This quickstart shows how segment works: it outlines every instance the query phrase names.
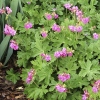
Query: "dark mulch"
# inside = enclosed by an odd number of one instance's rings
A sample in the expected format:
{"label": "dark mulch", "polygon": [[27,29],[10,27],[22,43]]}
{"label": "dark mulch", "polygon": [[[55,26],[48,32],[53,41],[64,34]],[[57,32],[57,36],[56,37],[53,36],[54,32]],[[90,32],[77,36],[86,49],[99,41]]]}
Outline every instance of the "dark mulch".
{"label": "dark mulch", "polygon": [[21,71],[21,70],[18,66],[17,68],[16,62],[16,58],[17,60],[16,55],[15,53],[11,58],[9,62],[8,63],[6,68],[2,67],[2,65],[0,62],[0,100],[29,100],[31,99],[27,99],[25,95],[23,94],[24,88],[23,81],[19,80],[16,84],[14,84],[11,82],[7,80],[6,81],[5,75],[6,77],[6,71],[10,69],[11,68],[12,68],[17,71]]}

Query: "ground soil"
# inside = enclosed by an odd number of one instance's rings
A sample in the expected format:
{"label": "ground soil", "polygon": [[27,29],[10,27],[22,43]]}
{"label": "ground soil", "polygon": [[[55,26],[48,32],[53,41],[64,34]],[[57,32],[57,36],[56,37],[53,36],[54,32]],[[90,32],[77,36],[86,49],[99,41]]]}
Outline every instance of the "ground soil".
{"label": "ground soil", "polygon": [[0,100],[29,100],[31,99],[27,99],[23,91],[24,91],[24,84],[22,83],[25,83],[21,80],[20,80],[15,84],[14,84],[11,82],[7,80],[5,76],[6,76],[6,71],[10,69],[11,68],[15,69],[14,70],[19,72],[20,73],[21,72],[21,68],[17,66],[16,62],[17,58],[16,54],[13,54],[6,67],[3,67],[1,62],[0,64]]}

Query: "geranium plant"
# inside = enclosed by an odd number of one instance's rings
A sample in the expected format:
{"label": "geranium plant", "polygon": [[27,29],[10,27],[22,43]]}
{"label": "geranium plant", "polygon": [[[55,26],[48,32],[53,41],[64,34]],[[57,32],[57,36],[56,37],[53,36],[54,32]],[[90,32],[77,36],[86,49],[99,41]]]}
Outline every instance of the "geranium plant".
{"label": "geranium plant", "polygon": [[10,41],[13,35],[14,36],[16,33],[16,31],[12,25],[12,21],[10,17],[12,16],[16,16],[17,11],[18,12],[17,10],[21,10],[20,11],[22,15],[22,11],[21,6],[22,8],[21,3],[21,1],[19,0],[14,1],[16,0],[8,0],[10,1],[6,0],[1,0],[0,3],[0,66],[2,66],[6,65],[10,58],[13,53],[13,49],[16,50],[18,50],[18,46],[14,40],[12,41]]}
{"label": "geranium plant", "polygon": [[36,100],[67,100],[99,100],[100,98],[100,66],[99,62],[100,56],[100,37],[99,33],[100,25],[100,18],[99,20],[100,15],[98,12],[98,1],[96,0],[72,0],[68,1],[62,0],[58,0],[54,1],[50,0],[49,1],[45,0],[38,0],[40,1],[35,0],[28,2],[27,1],[23,8],[24,14],[22,17],[20,13],[17,14],[17,18],[13,18],[13,24],[16,28],[17,30],[17,34],[12,38],[15,39],[19,46],[19,50],[17,56],[18,56],[18,60],[17,62],[18,66],[23,68],[21,76],[23,80],[25,83],[25,94],[27,94],[28,98]]}

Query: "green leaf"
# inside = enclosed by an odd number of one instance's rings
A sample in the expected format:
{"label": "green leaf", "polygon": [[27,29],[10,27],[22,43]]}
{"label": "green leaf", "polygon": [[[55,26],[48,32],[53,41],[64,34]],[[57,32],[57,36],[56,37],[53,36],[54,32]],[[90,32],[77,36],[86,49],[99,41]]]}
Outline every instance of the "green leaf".
{"label": "green leaf", "polygon": [[3,4],[5,1],[6,0],[0,0],[0,8],[2,8]]}
{"label": "green leaf", "polygon": [[13,49],[9,47],[8,50],[6,58],[4,64],[5,65],[8,61],[13,53]]}
{"label": "green leaf", "polygon": [[10,40],[10,37],[12,36],[6,36],[3,40],[0,45],[0,60],[1,60],[4,53],[8,46],[8,44]]}
{"label": "green leaf", "polygon": [[18,79],[19,81],[19,73],[15,73],[13,69],[11,67],[11,69],[7,71],[7,73],[6,78],[11,81],[15,84],[17,81]]}
{"label": "green leaf", "polygon": [[18,4],[19,2],[20,11],[23,15],[23,8],[22,10],[21,0],[19,0]]}
{"label": "green leaf", "polygon": [[11,3],[10,8],[11,6],[12,11],[11,15],[14,16],[16,16],[18,5],[19,0],[12,0]]}

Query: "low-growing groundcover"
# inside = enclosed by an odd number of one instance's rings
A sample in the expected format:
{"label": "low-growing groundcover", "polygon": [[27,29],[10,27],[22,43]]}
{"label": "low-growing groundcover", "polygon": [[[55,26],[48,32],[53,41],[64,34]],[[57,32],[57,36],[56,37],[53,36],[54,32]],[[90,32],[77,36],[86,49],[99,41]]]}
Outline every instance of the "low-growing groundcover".
{"label": "low-growing groundcover", "polygon": [[[17,74],[15,78],[17,81],[17,77],[21,77],[23,81],[25,81],[25,93],[27,97],[33,100],[89,100],[100,100],[100,63],[99,65],[100,57],[100,37],[99,33],[100,27],[100,19],[99,8],[98,4],[99,4],[98,0],[54,0],[56,1],[50,0],[31,0],[26,2],[23,8],[23,16],[19,13],[17,14],[17,18],[12,17],[14,29],[16,30],[17,34],[13,37],[14,45],[12,45],[12,48],[20,48],[17,54],[18,58],[17,64],[21,67],[22,65],[22,72],[20,76]],[[8,72],[9,77],[11,78]],[[14,75],[13,71],[12,72]]]}

